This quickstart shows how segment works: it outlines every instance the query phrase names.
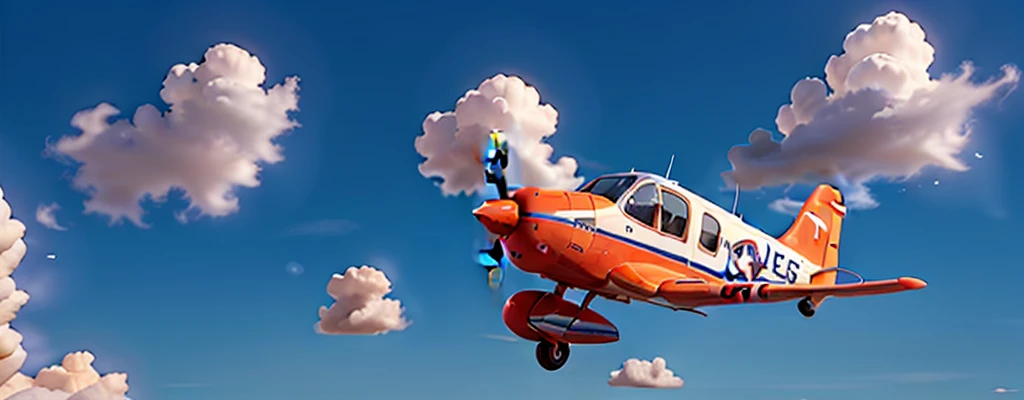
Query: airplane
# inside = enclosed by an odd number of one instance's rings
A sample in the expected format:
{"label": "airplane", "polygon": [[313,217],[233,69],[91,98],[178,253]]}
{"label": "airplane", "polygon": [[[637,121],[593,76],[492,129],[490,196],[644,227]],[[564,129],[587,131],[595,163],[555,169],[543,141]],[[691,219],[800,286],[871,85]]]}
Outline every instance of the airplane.
{"label": "airplane", "polygon": [[[497,235],[505,257],[519,270],[556,282],[553,291],[523,290],[506,299],[501,316],[509,331],[526,340],[537,342],[536,359],[542,368],[555,372],[567,363],[571,344],[601,344],[619,341],[618,327],[589,307],[596,296],[629,304],[636,301],[707,316],[701,307],[796,301],[799,313],[810,319],[825,299],[878,295],[926,288],[924,280],[908,277],[867,282],[853,271],[837,266],[841,228],[847,209],[841,191],[828,184],[819,185],[805,201],[795,221],[785,233],[776,238],[746,223],[740,216],[726,210],[668,178],[672,161],[665,176],[635,171],[602,175],[573,191],[523,187],[486,201],[472,213],[490,233]],[[568,288],[587,292],[579,305],[562,297]],[[848,273],[859,280],[854,283],[838,283],[839,273]]]}

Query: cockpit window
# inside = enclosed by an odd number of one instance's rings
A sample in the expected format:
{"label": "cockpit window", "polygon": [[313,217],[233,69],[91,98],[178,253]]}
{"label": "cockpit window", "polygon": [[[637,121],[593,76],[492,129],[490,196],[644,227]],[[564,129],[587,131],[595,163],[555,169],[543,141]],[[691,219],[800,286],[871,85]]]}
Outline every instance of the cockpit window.
{"label": "cockpit window", "polygon": [[652,228],[654,227],[656,211],[659,203],[659,195],[657,187],[653,184],[645,184],[635,191],[624,206],[624,212],[629,215]]}
{"label": "cockpit window", "polygon": [[625,192],[626,190],[630,188],[637,179],[635,176],[624,176],[620,177],[609,177],[596,179],[578,191],[602,196],[613,202],[617,202]]}

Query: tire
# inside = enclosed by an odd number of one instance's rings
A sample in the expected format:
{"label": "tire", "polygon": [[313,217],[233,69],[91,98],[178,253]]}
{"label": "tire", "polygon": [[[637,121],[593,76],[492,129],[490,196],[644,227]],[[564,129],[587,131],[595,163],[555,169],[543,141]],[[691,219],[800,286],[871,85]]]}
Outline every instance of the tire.
{"label": "tire", "polygon": [[816,311],[814,306],[809,297],[804,299],[800,300],[798,304],[798,310],[804,317],[809,318],[814,316]]}
{"label": "tire", "polygon": [[567,343],[553,343],[543,340],[538,343],[536,350],[536,356],[539,364],[545,369],[549,371],[555,371],[563,367],[566,363],[570,354],[570,345]]}

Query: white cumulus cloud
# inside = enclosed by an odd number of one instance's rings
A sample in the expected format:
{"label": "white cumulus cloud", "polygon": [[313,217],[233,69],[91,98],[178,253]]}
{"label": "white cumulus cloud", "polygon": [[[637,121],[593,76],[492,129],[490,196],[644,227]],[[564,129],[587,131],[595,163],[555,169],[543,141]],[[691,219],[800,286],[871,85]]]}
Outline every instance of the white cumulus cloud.
{"label": "white cumulus cloud", "polygon": [[86,193],[85,212],[107,215],[112,224],[126,219],[140,227],[146,227],[140,202],[146,199],[162,202],[173,188],[181,190],[190,206],[174,215],[179,221],[186,222],[188,213],[218,217],[229,215],[239,210],[239,202],[234,192],[238,186],[255,187],[259,185],[260,163],[271,164],[283,161],[282,148],[273,140],[299,125],[288,113],[298,109],[298,77],[293,76],[267,90],[263,86],[267,73],[260,60],[243,49],[231,44],[219,44],[208,49],[201,63],[175,64],[164,79],[160,97],[170,108],[163,114],[155,105],[147,104],[136,109],[132,121],[122,118],[111,123],[107,121],[121,111],[105,102],[74,115],[70,124],[82,131],[78,136],[66,136],[46,147],[51,154],[72,161],[78,168],[73,180],[74,187]]}
{"label": "white cumulus cloud", "polygon": [[993,393],[1000,394],[1014,393],[1019,391],[1016,389],[1011,389],[1000,387],[993,390]]}
{"label": "white cumulus cloud", "polygon": [[791,92],[791,103],[780,107],[776,120],[777,129],[785,138],[775,142],[767,130],[757,128],[749,136],[747,144],[734,146],[727,154],[733,169],[722,174],[727,184],[747,190],[761,187],[809,182],[829,181],[844,190],[849,205],[858,209],[878,206],[864,184],[877,179],[899,180],[915,177],[927,166],[962,172],[969,169],[958,157],[968,142],[971,132],[969,120],[972,111],[983,103],[1015,88],[1020,76],[1019,69],[1009,65],[1002,67],[1002,76],[979,83],[971,82],[974,70],[970,63],[963,63],[959,77],[951,73],[934,80],[927,71],[934,59],[934,48],[926,41],[924,29],[901,13],[891,12],[858,27],[845,37],[842,55],[830,57],[825,68],[825,80],[806,78],[796,83]]}
{"label": "white cumulus cloud", "polygon": [[575,176],[578,168],[578,162],[570,157],[562,157],[552,164],[553,147],[543,141],[555,133],[559,113],[549,104],[541,104],[540,92],[517,77],[499,74],[482,82],[477,89],[469,91],[457,101],[454,111],[430,113],[423,123],[424,134],[415,139],[415,149],[426,159],[419,167],[420,174],[428,178],[442,178],[440,187],[444,195],[475,194],[485,186],[483,166],[479,157],[486,144],[486,135],[493,129],[501,129],[506,135],[510,151],[508,178],[510,184],[558,189],[573,189],[582,184],[584,178]]}
{"label": "white cumulus cloud", "polygon": [[127,375],[123,373],[111,373],[102,376],[92,367],[92,363],[95,359],[94,355],[86,351],[70,353],[65,356],[61,365],[48,367],[40,370],[35,379],[22,376],[18,377],[17,385],[24,388],[6,399],[8,400],[127,400],[126,394],[129,389],[127,382]]}
{"label": "white cumulus cloud", "polygon": [[16,283],[10,275],[16,270],[27,252],[27,247],[23,239],[25,232],[25,224],[12,217],[12,210],[4,198],[4,191],[0,187],[0,382],[6,382],[16,376],[26,360],[27,354],[22,344],[23,339],[22,335],[10,326],[10,322],[15,319],[19,310],[29,301],[29,296],[25,291],[18,289]]}
{"label": "white cumulus cloud", "polygon": [[672,371],[668,369],[666,361],[660,357],[656,357],[651,361],[635,359],[636,358],[625,361],[621,369],[610,373],[611,377],[607,383],[611,386],[646,388],[658,388],[665,389],[680,388],[684,385],[684,381],[679,377],[674,375]]}
{"label": "white cumulus cloud", "polygon": [[40,204],[37,208],[35,216],[37,222],[47,228],[60,231],[65,231],[67,228],[59,224],[56,217],[55,212],[61,208],[57,203],[52,203],[48,205]]}
{"label": "white cumulus cloud", "polygon": [[411,324],[404,316],[404,309],[399,300],[384,298],[391,290],[391,283],[383,272],[370,266],[349,267],[344,274],[334,274],[327,286],[327,292],[336,301],[329,307],[321,306],[318,313],[320,320],[313,326],[317,333],[337,335],[374,335],[403,330]]}

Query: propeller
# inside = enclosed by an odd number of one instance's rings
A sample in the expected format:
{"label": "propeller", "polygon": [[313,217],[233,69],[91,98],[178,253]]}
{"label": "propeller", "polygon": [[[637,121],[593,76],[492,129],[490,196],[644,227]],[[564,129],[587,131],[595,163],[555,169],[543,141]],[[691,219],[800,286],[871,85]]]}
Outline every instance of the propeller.
{"label": "propeller", "polygon": [[[478,154],[478,158],[484,165],[485,182],[496,186],[499,199],[509,199],[509,189],[505,172],[508,165],[508,145],[503,133],[499,130],[492,130],[489,135],[486,157],[481,160]],[[478,263],[488,270],[488,284],[493,289],[499,288],[504,280],[504,273],[509,260],[504,256],[504,250],[499,238],[494,238],[491,249],[483,249],[478,252]]]}

